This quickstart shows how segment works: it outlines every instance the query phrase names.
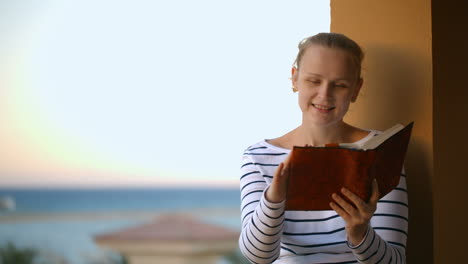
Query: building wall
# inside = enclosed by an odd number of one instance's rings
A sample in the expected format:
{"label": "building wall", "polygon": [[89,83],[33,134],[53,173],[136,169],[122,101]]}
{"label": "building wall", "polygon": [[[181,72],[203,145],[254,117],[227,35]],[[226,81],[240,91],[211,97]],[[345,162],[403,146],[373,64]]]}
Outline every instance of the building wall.
{"label": "building wall", "polygon": [[365,58],[363,75],[365,84],[356,103],[352,105],[345,121],[360,127],[384,130],[396,123],[406,124],[415,120],[414,130],[405,165],[409,192],[409,234],[407,246],[407,263],[433,263],[433,181],[434,177],[433,134],[434,123],[433,118],[433,79],[432,56],[431,1],[425,0],[398,0],[386,1],[364,0],[331,0],[331,31],[345,34],[358,42],[364,48]]}

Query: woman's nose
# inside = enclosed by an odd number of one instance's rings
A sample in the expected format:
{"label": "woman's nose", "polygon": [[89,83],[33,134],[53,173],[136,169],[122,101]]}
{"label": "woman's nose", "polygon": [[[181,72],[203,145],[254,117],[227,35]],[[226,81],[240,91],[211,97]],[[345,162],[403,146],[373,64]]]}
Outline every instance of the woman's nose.
{"label": "woman's nose", "polygon": [[322,82],[320,86],[319,85],[318,94],[322,97],[326,98],[330,97],[334,87],[332,83],[330,82]]}

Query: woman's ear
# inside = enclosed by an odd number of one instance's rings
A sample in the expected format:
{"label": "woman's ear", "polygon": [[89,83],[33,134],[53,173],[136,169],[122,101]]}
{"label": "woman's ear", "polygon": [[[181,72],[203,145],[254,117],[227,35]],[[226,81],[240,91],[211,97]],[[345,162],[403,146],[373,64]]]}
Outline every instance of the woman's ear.
{"label": "woman's ear", "polygon": [[293,90],[295,88],[297,91],[297,86],[298,72],[297,68],[293,66],[291,70],[291,78]]}
{"label": "woman's ear", "polygon": [[363,84],[363,78],[359,78],[359,79],[356,85],[356,88],[351,99],[351,102],[355,103],[354,102],[356,101]]}

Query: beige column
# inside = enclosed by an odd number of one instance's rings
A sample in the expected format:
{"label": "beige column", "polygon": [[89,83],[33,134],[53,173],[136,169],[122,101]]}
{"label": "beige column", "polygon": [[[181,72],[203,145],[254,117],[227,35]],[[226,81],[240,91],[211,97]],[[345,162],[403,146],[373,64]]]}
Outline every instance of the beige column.
{"label": "beige column", "polygon": [[331,31],[343,33],[354,39],[362,45],[366,54],[364,68],[364,85],[360,96],[348,114],[347,121],[358,126],[383,130],[397,123],[406,124],[411,121],[416,121],[405,167],[409,192],[409,235],[407,247],[407,263],[433,263],[433,198],[432,194],[434,174],[433,169],[433,126],[433,91],[432,58],[431,6],[430,0],[398,0],[386,1],[364,0],[331,0]]}

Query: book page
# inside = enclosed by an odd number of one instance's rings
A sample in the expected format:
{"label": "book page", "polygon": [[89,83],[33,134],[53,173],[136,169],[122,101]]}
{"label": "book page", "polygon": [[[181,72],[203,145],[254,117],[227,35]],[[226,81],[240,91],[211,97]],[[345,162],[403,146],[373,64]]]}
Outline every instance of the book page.
{"label": "book page", "polygon": [[399,131],[405,127],[401,124],[397,124],[392,127],[386,130],[385,131],[369,140],[361,146],[361,149],[365,150],[370,149],[374,149],[378,146],[383,142]]}
{"label": "book page", "polygon": [[343,148],[354,149],[361,149],[363,150],[374,149],[387,139],[398,132],[399,131],[404,128],[404,126],[400,124],[396,124],[396,125],[375,136],[364,143],[362,145],[353,143],[342,143],[338,145]]}

